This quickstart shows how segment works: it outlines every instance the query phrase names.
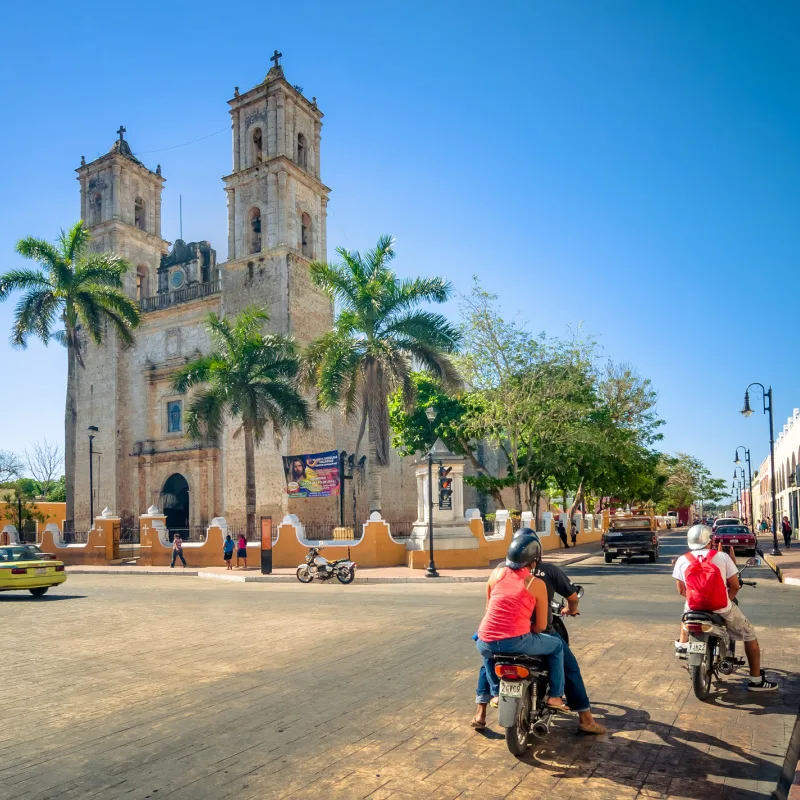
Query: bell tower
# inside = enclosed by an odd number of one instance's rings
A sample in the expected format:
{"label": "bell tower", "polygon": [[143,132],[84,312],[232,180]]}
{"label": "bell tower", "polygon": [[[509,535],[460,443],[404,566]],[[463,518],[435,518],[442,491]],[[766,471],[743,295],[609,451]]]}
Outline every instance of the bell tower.
{"label": "bell tower", "polygon": [[245,305],[256,303],[268,309],[274,330],[296,336],[301,341],[308,341],[329,328],[333,320],[330,300],[312,286],[308,278],[308,265],[312,259],[326,259],[326,220],[329,189],[320,181],[320,151],[322,116],[314,97],[309,102],[299,86],[289,84],[280,63],[281,54],[276,50],[271,59],[274,63],[262,83],[241,94],[237,86],[229,104],[232,123],[233,171],[223,179],[228,199],[228,261],[223,272],[223,299],[226,311],[235,312]]}
{"label": "bell tower", "polygon": [[120,125],[118,136],[108,153],[89,163],[82,157],[80,167],[76,170],[81,189],[81,217],[92,238],[91,249],[96,252],[115,252],[128,260],[133,267],[125,276],[125,288],[130,297],[140,300],[156,292],[157,273],[162,254],[167,252],[168,244],[161,237],[161,199],[164,181],[159,164],[155,172],[148,169],[133,153],[125,137],[126,129]]}

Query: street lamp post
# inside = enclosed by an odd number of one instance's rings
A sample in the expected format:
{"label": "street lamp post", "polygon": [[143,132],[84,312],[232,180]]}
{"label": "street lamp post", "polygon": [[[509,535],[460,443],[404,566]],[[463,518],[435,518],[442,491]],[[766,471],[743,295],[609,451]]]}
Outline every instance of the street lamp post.
{"label": "street lamp post", "polygon": [[752,477],[750,453],[749,449],[743,446],[736,447],[734,463],[738,466],[741,462],[739,456],[739,451],[740,449],[744,450],[747,467],[748,495],[749,500],[748,500],[750,516],[750,525],[751,531],[755,536],[754,519],[754,514],[752,492]]}
{"label": "street lamp post", "polygon": [[[431,445],[427,455],[428,467],[428,527],[429,549],[429,564],[426,571],[426,577],[433,578],[440,577],[436,569],[434,559],[433,526],[433,445]],[[428,407],[425,412],[427,418],[432,428],[437,415],[436,409],[432,407]]]}
{"label": "street lamp post", "polygon": [[774,431],[773,408],[773,396],[771,387],[767,390],[761,383],[753,382],[746,389],[744,399],[744,406],[741,412],[745,417],[751,416],[753,412],[749,400],[749,388],[756,386],[761,387],[763,398],[763,413],[768,413],[769,417],[770,468],[771,472],[770,480],[772,517],[771,524],[773,539],[773,549],[770,555],[777,556],[783,555],[778,546],[777,529],[776,479],[774,457]]}
{"label": "street lamp post", "polygon": [[94,523],[94,506],[93,483],[93,442],[94,436],[99,430],[97,426],[92,425],[88,427],[89,437],[89,467],[90,489],[90,530]]}

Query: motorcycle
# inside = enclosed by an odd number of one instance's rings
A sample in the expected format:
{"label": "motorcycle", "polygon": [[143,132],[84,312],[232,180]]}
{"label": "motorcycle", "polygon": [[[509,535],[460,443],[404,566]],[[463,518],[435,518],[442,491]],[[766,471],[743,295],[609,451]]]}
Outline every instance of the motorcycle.
{"label": "motorcycle", "polygon": [[[740,667],[746,665],[746,660],[735,655],[735,642],[731,640],[723,619],[717,614],[705,611],[688,611],[683,614],[682,623],[689,636],[686,655],[694,693],[699,700],[704,701],[709,697],[712,677],[716,676],[717,680],[721,680],[721,675],[731,675]],[[749,558],[738,574],[740,587],[745,585],[753,587],[757,586],[757,582],[743,580],[741,576],[745,569],[758,566],[763,562],[758,558]],[[733,602],[738,604],[736,597]]]}
{"label": "motorcycle", "polygon": [[335,577],[341,584],[349,584],[353,582],[355,575],[356,563],[350,560],[350,548],[348,547],[348,558],[331,561],[320,555],[319,548],[311,547],[306,556],[304,563],[298,566],[296,573],[297,580],[305,584],[311,583],[315,578],[323,582]]}
{"label": "motorcycle", "polygon": [[[523,756],[529,748],[531,735],[543,740],[549,733],[554,711],[545,704],[549,680],[547,657],[499,653],[493,658],[495,673],[500,679],[498,714],[499,725],[504,728],[507,747],[512,754],[518,757]],[[550,604],[554,612],[553,626],[568,644],[568,634],[560,614],[564,601],[559,603],[554,599]],[[583,587],[575,586],[579,599],[585,594]]]}

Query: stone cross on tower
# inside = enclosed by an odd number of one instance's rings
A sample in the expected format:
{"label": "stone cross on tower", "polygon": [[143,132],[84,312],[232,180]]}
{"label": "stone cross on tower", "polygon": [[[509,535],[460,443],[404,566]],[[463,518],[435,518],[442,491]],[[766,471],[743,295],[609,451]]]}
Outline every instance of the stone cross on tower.
{"label": "stone cross on tower", "polygon": [[275,67],[280,66],[280,58],[282,57],[282,53],[275,49],[273,55],[269,60],[273,62]]}
{"label": "stone cross on tower", "polygon": [[119,140],[122,141],[124,140],[124,134],[126,133],[126,129],[125,127],[121,125],[117,132],[119,136]]}

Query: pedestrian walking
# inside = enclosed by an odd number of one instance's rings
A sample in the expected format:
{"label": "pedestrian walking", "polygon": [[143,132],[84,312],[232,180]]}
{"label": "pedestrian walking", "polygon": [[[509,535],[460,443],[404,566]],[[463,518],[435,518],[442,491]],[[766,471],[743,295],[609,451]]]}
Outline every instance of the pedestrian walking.
{"label": "pedestrian walking", "polygon": [[187,566],[185,558],[183,554],[183,543],[180,534],[176,533],[173,539],[173,548],[172,553],[171,568],[174,568],[177,557],[181,559],[184,569]]}
{"label": "pedestrian walking", "polygon": [[561,540],[563,547],[567,548],[569,547],[566,530],[563,522],[560,518],[557,524],[557,532]]}
{"label": "pedestrian walking", "polygon": [[768,530],[768,525],[766,519],[762,519],[764,520],[761,520],[759,526],[760,532],[766,534]]}
{"label": "pedestrian walking", "polygon": [[573,518],[571,525],[571,539],[573,547],[577,546],[577,542],[578,528],[576,523]]}
{"label": "pedestrian walking", "polygon": [[240,568],[240,560],[244,560],[244,569],[247,569],[247,540],[245,535],[243,532],[238,539],[237,548],[237,560],[236,567]]}
{"label": "pedestrian walking", "polygon": [[790,522],[788,516],[784,516],[781,525],[781,530],[783,534],[784,538],[785,545],[786,549],[791,547],[792,532],[792,527]]}
{"label": "pedestrian walking", "polygon": [[234,548],[234,543],[230,534],[227,534],[223,545],[223,555],[227,570],[232,570],[232,560]]}

